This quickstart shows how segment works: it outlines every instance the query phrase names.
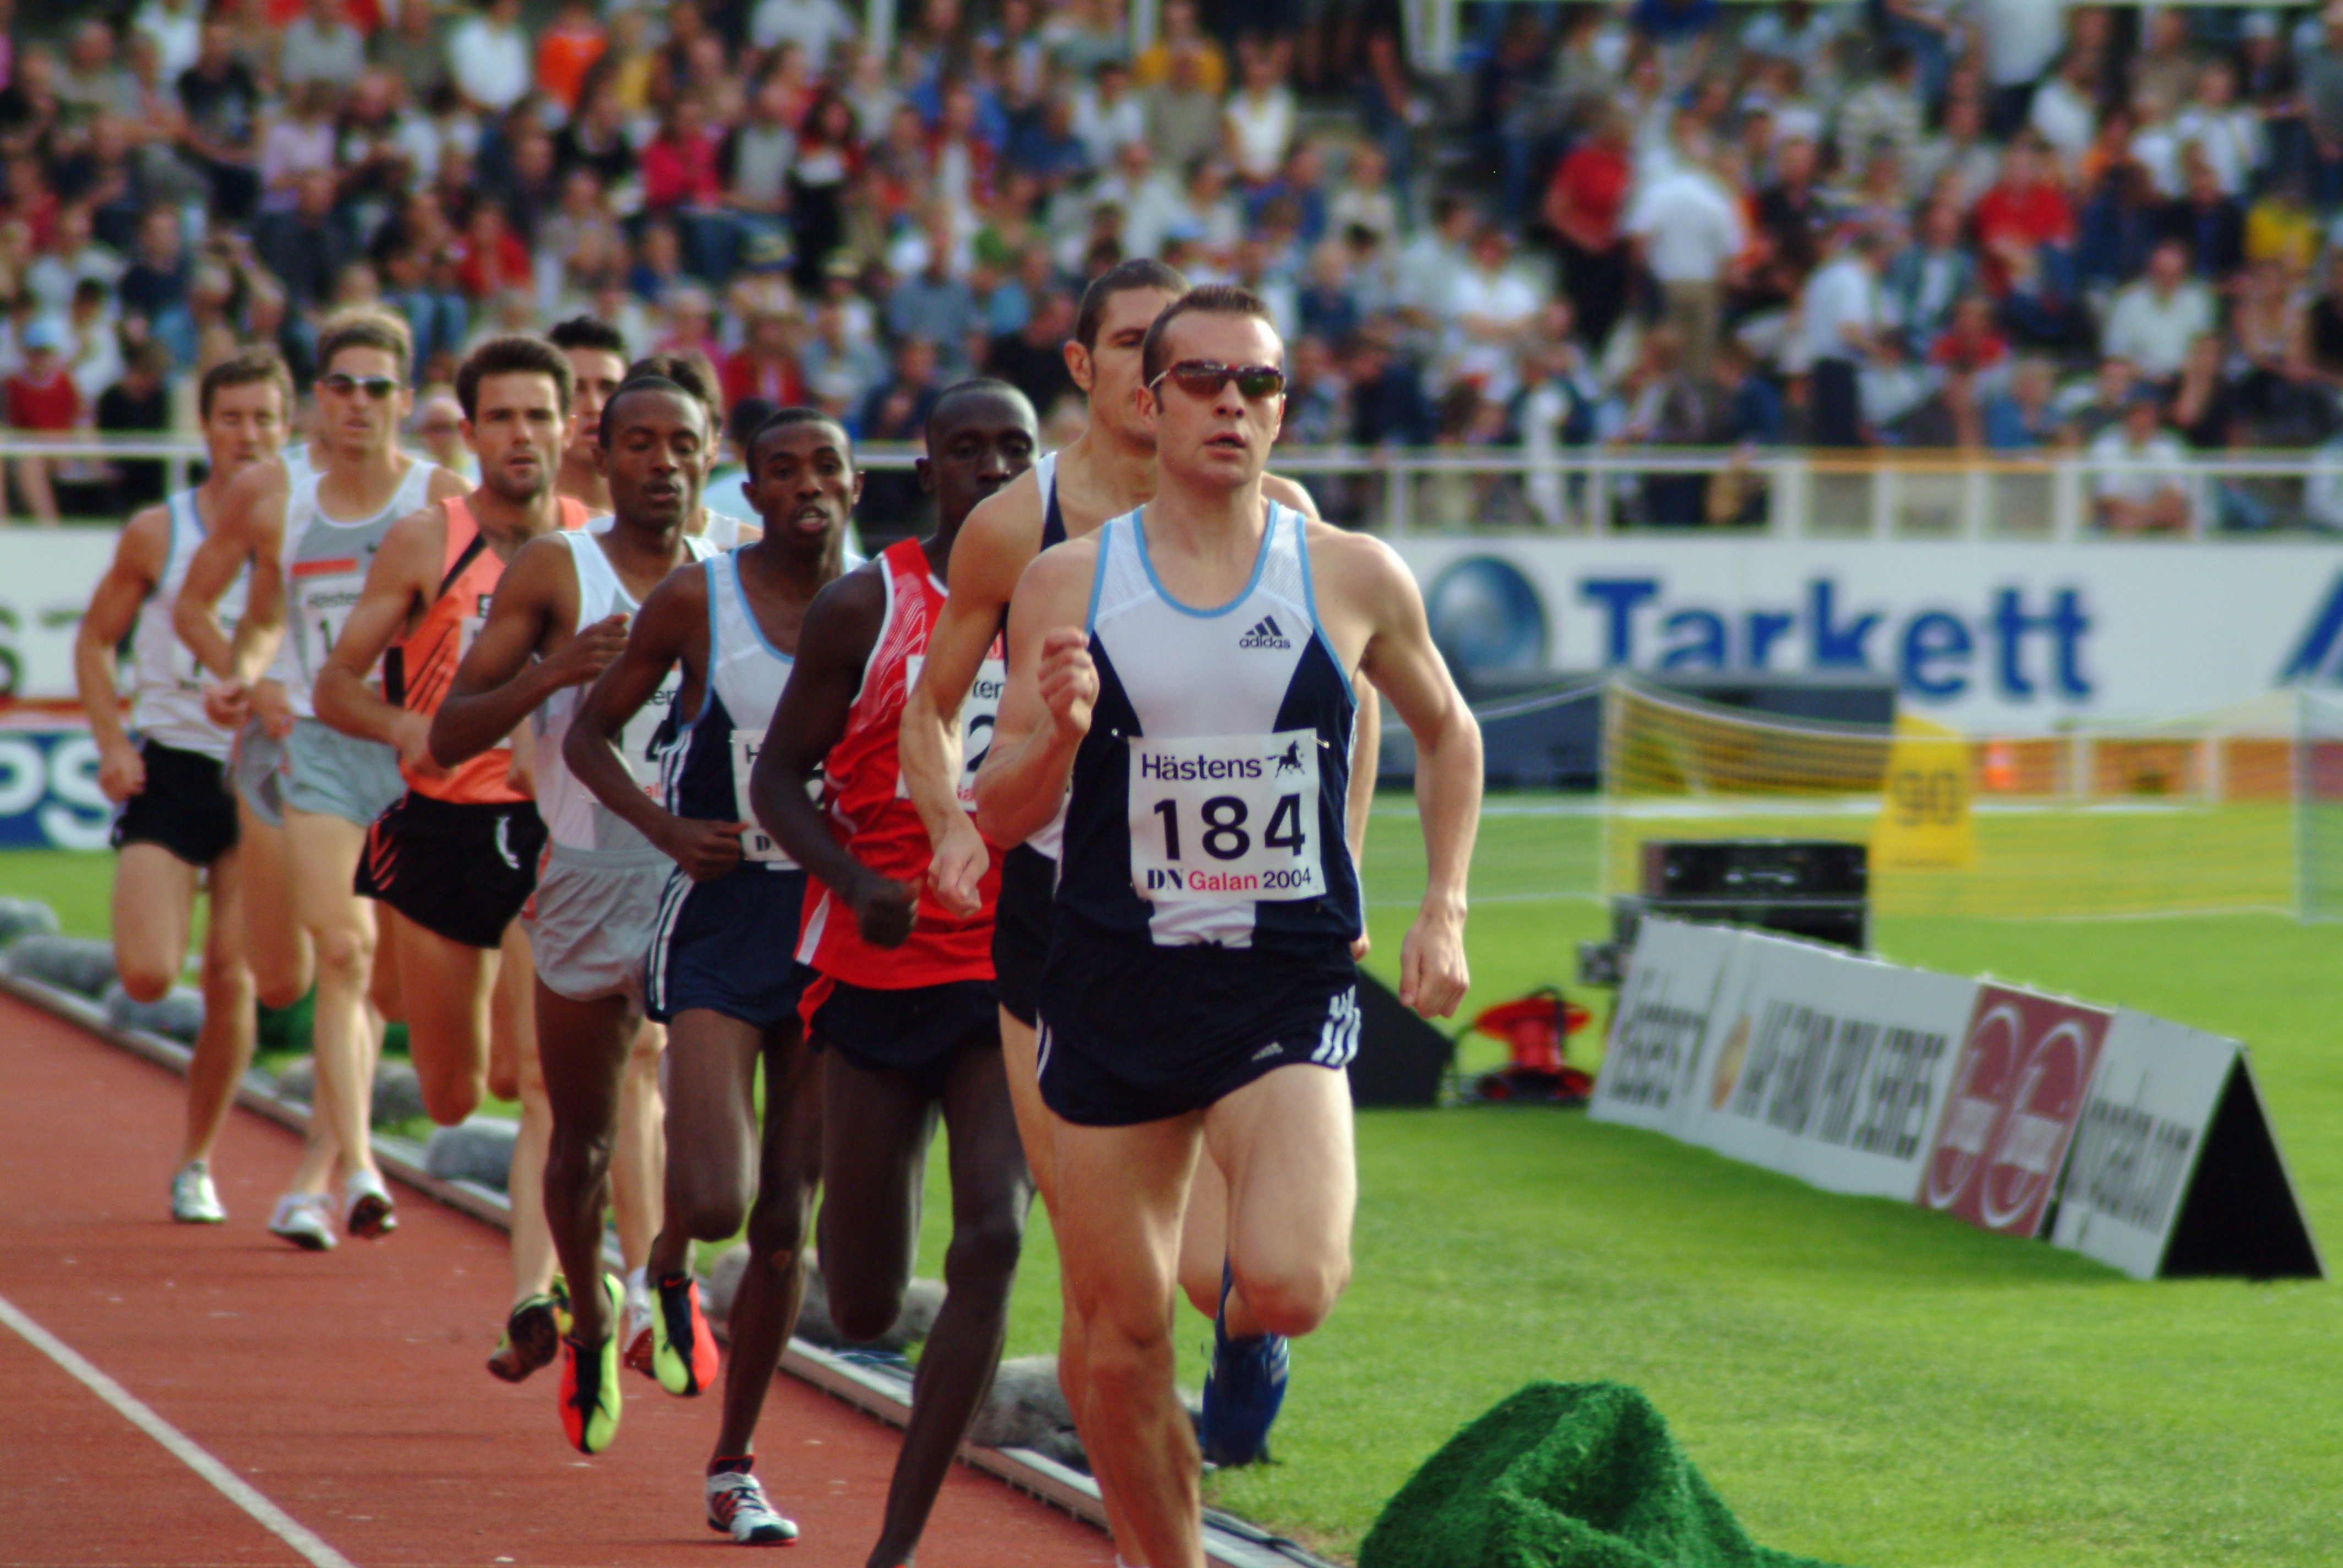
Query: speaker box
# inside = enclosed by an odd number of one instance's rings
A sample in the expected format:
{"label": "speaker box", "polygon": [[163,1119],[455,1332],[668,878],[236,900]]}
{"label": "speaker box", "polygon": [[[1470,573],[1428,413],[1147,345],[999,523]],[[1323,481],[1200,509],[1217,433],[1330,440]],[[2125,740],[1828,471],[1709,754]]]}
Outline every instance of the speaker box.
{"label": "speaker box", "polygon": [[1867,849],[1863,843],[1767,839],[1672,841],[1647,841],[1643,847],[1642,895],[1614,900],[1614,937],[1623,944],[1632,942],[1634,927],[1646,912],[1696,922],[1749,927],[1867,951]]}
{"label": "speaker box", "polygon": [[1358,1107],[1428,1106],[1436,1105],[1441,1086],[1453,1056],[1453,1041],[1401,1002],[1394,993],[1363,969],[1358,976],[1361,1030],[1358,1050],[1347,1070],[1353,1103]]}

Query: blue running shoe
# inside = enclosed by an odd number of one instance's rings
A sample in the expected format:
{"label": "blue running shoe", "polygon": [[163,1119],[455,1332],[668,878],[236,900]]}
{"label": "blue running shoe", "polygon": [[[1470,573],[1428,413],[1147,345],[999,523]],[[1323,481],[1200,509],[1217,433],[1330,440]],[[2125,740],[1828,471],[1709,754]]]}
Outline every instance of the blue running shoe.
{"label": "blue running shoe", "polygon": [[1266,1460],[1268,1435],[1282,1405],[1290,1372],[1290,1346],[1286,1336],[1272,1333],[1240,1339],[1229,1337],[1225,1328],[1226,1303],[1233,1279],[1225,1263],[1220,1312],[1216,1318],[1212,1362],[1205,1381],[1199,1435],[1203,1458],[1215,1466],[1232,1469]]}

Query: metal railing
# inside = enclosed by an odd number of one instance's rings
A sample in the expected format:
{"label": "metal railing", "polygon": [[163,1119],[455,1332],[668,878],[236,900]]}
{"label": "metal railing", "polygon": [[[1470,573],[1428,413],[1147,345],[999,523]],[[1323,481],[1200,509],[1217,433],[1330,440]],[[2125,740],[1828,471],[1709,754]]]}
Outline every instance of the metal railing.
{"label": "metal railing", "polygon": [[[2133,471],[2175,475],[2188,498],[2184,528],[2150,538],[2242,540],[2273,533],[2343,532],[2343,448],[2244,452],[2169,462],[2096,460],[2079,452],[2010,457],[1952,451],[1829,452],[1795,449],[1576,448],[1544,457],[1513,449],[1279,447],[1272,469],[1309,485],[1330,517],[1383,535],[1472,534],[1557,537],[1652,533],[1845,539],[2067,541],[2114,538],[2096,516],[2096,487],[2102,477]],[[185,487],[206,456],[199,442],[169,437],[33,439],[0,433],[0,460],[30,456],[77,463],[159,459],[174,489]],[[920,453],[907,445],[873,445],[858,449],[858,462],[872,471],[905,471]],[[1738,501],[1711,509],[1711,489],[1721,481],[1734,487]]]}

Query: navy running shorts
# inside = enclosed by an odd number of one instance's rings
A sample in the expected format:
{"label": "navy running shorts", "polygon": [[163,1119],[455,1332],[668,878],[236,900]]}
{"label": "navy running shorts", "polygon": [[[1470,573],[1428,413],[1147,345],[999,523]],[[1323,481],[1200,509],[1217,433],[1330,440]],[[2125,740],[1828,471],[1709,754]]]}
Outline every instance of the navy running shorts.
{"label": "navy running shorts", "polygon": [[1035,1025],[1041,977],[1049,954],[1057,861],[1021,844],[1007,852],[1003,859],[991,950],[1000,1007],[1030,1027]]}
{"label": "navy running shorts", "polygon": [[807,890],[807,874],[800,869],[771,870],[750,863],[709,881],[695,882],[676,868],[663,890],[646,968],[646,1011],[651,1020],[665,1023],[684,1011],[703,1008],[766,1030],[796,1020],[806,971],[794,960]]}

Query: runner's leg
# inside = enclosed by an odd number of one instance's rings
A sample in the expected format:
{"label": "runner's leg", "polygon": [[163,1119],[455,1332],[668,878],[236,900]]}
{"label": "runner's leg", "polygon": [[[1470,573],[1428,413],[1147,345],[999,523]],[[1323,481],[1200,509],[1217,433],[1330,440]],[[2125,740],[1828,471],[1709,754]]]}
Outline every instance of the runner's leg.
{"label": "runner's leg", "polygon": [[611,1173],[613,1222],[618,1231],[622,1257],[628,1271],[644,1267],[662,1219],[665,1160],[663,1097],[659,1086],[659,1065],[668,1040],[663,1025],[646,1020],[641,1022],[629,1049],[624,1070]]}
{"label": "runner's leg", "polygon": [[283,829],[269,824],[239,799],[238,854],[244,883],[252,895],[243,900],[244,950],[252,968],[258,1002],[276,1010],[291,1007],[308,992],[314,978],[314,944],[295,913],[290,892],[291,872]]}
{"label": "runner's leg", "polygon": [[1200,1503],[1201,1457],[1191,1422],[1174,1392],[1172,1329],[1182,1211],[1200,1143],[1198,1115],[1125,1127],[1084,1127],[1056,1120],[1053,1137],[1061,1202],[1054,1217],[1069,1293],[1081,1309],[1087,1386],[1080,1429],[1095,1474],[1118,1494],[1139,1556],[1151,1568],[1202,1568]]}
{"label": "runner's leg", "polygon": [[922,1348],[914,1383],[910,1415],[890,1490],[881,1535],[868,1561],[870,1568],[892,1568],[910,1562],[949,1469],[997,1370],[1005,1341],[1008,1308],[1032,1190],[1025,1167],[999,1051],[986,1040],[959,1050],[949,1071],[943,1097],[953,1209],[953,1234],[944,1260],[946,1298]]}
{"label": "runner's leg", "polygon": [[690,1272],[692,1241],[726,1240],[740,1232],[754,1202],[760,1151],[753,1082],[763,1038],[755,1025],[697,1007],[677,1015],[669,1023],[666,1092],[666,1161],[663,1222],[646,1260],[651,1280]]}
{"label": "runner's leg", "polygon": [[187,1128],[181,1161],[207,1158],[253,1054],[256,1031],[252,974],[245,960],[241,873],[238,851],[231,849],[213,861],[206,870],[210,901],[201,975],[204,1013],[189,1065]]}
{"label": "runner's leg", "polygon": [[128,843],[118,852],[112,889],[112,931],[116,970],[125,990],[136,1001],[152,1002],[164,997],[184,971],[200,872],[156,842]]}
{"label": "runner's leg", "polygon": [[748,1227],[749,1261],[729,1313],[729,1355],[725,1375],[721,1421],[713,1457],[719,1460],[751,1455],[758,1420],[797,1320],[805,1288],[804,1247],[820,1176],[823,1150],[823,1064],[807,1048],[794,1024],[769,1032],[763,1042],[766,1091],[757,1194]]}
{"label": "runner's leg", "polygon": [[351,891],[366,829],[337,816],[287,809],[285,842],[294,871],[290,891],[297,918],[315,943],[317,974],[313,1028],[317,1091],[313,1115],[323,1114],[338,1141],[346,1170],[377,1172],[368,1140],[373,1053],[379,1050],[379,1033],[368,1029],[367,994],[377,941],[373,903]]}
{"label": "runner's leg", "polygon": [[[506,930],[492,1000],[488,1087],[498,1098],[518,1101],[522,1109],[506,1190],[518,1200],[542,1191],[551,1114],[537,1045],[533,970],[528,940],[517,920]],[[512,1205],[510,1251],[516,1303],[548,1290],[557,1264],[543,1202],[517,1200]]]}
{"label": "runner's leg", "polygon": [[1357,1193],[1352,1111],[1345,1074],[1314,1066],[1281,1067],[1217,1102],[1204,1114],[1208,1157],[1223,1169],[1231,1192],[1229,1257],[1232,1271],[1264,1331],[1289,1335],[1308,1334],[1322,1322],[1351,1277],[1350,1236]]}
{"label": "runner's leg", "polygon": [[439,1125],[454,1125],[477,1110],[485,1092],[492,1020],[491,999],[498,978],[498,953],[440,936],[382,904],[385,930],[397,932],[395,941],[385,945],[397,952],[410,1054],[427,1115]]}
{"label": "runner's leg", "polygon": [[[1197,1311],[1209,1319],[1222,1315],[1223,1274],[1228,1251],[1229,1201],[1227,1181],[1213,1160],[1201,1159],[1191,1188],[1182,1234],[1180,1265],[1181,1287]],[[1224,1323],[1229,1336],[1250,1339],[1264,1331],[1246,1302],[1241,1287],[1232,1284],[1226,1293]]]}
{"label": "runner's leg", "polygon": [[404,991],[401,931],[409,925],[389,905],[374,900],[366,900],[376,915],[377,940],[367,990],[367,1002],[384,1022],[406,1022],[407,1015]]}
{"label": "runner's leg", "polygon": [[612,996],[581,1003],[561,997],[539,982],[535,992],[539,1061],[553,1121],[543,1182],[546,1218],[564,1273],[571,1283],[572,1338],[581,1345],[602,1345],[617,1332],[601,1289],[604,1217],[608,1193],[608,1171],[623,1067],[639,1015],[628,997]]}

